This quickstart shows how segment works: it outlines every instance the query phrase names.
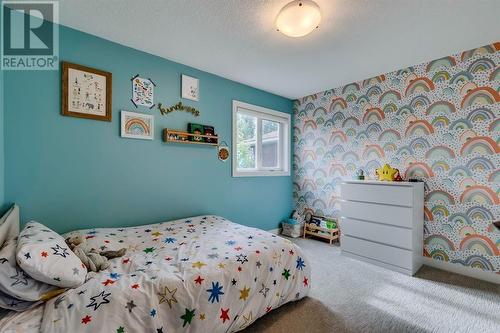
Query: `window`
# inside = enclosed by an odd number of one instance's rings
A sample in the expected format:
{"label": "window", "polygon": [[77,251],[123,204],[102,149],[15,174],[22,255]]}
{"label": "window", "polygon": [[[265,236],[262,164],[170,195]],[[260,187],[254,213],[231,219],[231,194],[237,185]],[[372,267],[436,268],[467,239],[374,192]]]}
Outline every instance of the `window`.
{"label": "window", "polygon": [[249,104],[237,101],[233,101],[233,152],[232,156],[233,164],[233,177],[258,176],[286,176],[290,175],[290,115],[288,114]]}

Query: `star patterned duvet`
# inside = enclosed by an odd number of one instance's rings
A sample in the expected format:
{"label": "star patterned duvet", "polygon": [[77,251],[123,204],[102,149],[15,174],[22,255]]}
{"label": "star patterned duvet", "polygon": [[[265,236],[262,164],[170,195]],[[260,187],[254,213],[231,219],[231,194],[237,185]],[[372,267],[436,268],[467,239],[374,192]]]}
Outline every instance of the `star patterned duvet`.
{"label": "star patterned duvet", "polygon": [[85,283],[77,288],[69,290],[60,296],[49,301],[45,306],[41,330],[46,333],[67,332],[114,332],[118,333],[139,332],[233,332],[245,328],[258,318],[287,302],[297,300],[305,296],[309,290],[310,267],[299,247],[287,240],[264,231],[236,224],[218,216],[203,216],[144,226],[116,229],[96,229],[80,231],[92,246],[116,249],[123,247],[127,248],[126,256],[112,260],[110,268],[94,275],[89,274]]}

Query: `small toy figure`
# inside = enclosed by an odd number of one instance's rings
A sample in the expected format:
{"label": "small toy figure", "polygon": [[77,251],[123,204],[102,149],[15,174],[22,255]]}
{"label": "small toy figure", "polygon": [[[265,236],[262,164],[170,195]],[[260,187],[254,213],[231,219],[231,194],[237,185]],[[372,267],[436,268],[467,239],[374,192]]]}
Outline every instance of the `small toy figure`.
{"label": "small toy figure", "polygon": [[296,220],[298,224],[300,224],[304,223],[304,218],[297,210],[293,210],[291,216],[292,219]]}
{"label": "small toy figure", "polygon": [[394,169],[397,171],[394,177],[394,181],[399,181],[397,182],[403,181],[403,177],[402,179],[399,169]]}
{"label": "small toy figure", "polygon": [[65,239],[66,243],[70,248],[78,257],[86,267],[90,271],[96,272],[107,269],[111,264],[107,259],[112,259],[116,258],[121,257],[126,253],[126,248],[122,248],[118,250],[112,250],[106,249],[105,251],[101,249],[95,249],[89,246],[86,242],[86,238],[82,234],[78,233],[74,233]]}
{"label": "small toy figure", "polygon": [[358,169],[356,173],[356,178],[359,180],[363,180],[365,179],[364,172],[362,169]]}
{"label": "small toy figure", "polygon": [[395,174],[398,172],[397,169],[392,168],[389,164],[385,164],[383,167],[376,169],[376,174],[378,178],[378,180],[383,181],[393,181],[394,179]]}

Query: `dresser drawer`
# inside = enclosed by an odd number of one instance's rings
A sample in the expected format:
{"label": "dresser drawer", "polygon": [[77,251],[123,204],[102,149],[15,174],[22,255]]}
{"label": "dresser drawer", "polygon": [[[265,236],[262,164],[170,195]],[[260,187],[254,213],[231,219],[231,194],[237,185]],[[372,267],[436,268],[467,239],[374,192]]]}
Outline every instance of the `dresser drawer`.
{"label": "dresser drawer", "polygon": [[412,206],[413,196],[413,188],[409,186],[385,185],[377,185],[357,183],[355,184],[346,183],[341,185],[341,195],[344,200],[349,200],[378,203],[406,206]]}
{"label": "dresser drawer", "polygon": [[393,226],[374,223],[347,218],[342,218],[340,226],[341,231],[344,235],[357,237],[390,245],[412,250],[413,246],[412,230]]}
{"label": "dresser drawer", "polygon": [[407,269],[412,269],[412,252],[407,250],[397,248],[372,242],[355,238],[342,234],[341,237],[341,242],[342,250],[365,257],[396,266]]}
{"label": "dresser drawer", "polygon": [[345,201],[343,200],[341,204],[341,215],[342,217],[358,219],[377,222],[387,224],[399,226],[401,227],[412,228],[412,208],[399,206],[394,206],[362,202]]}

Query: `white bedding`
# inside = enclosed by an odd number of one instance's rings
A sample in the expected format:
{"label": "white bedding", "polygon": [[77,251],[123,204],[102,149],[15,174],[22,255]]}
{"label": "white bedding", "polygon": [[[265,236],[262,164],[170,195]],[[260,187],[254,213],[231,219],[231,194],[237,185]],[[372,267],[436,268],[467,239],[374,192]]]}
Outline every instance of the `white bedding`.
{"label": "white bedding", "polygon": [[[46,303],[40,329],[42,333],[77,332],[233,332],[243,329],[261,316],[287,302],[305,297],[309,290],[310,267],[300,249],[290,241],[261,230],[242,226],[217,216],[202,216],[169,222],[138,227],[115,229],[97,229],[81,231],[95,247],[105,246],[109,248],[127,247],[127,254],[122,258],[113,260],[110,268],[92,277],[84,284]],[[15,316],[8,321],[0,321],[0,330],[6,327],[5,322],[12,324]]]}
{"label": "white bedding", "polygon": [[0,316],[0,333],[39,333],[43,316],[44,305],[40,305],[36,307],[23,312],[16,312],[12,311],[7,314],[3,317]]}

